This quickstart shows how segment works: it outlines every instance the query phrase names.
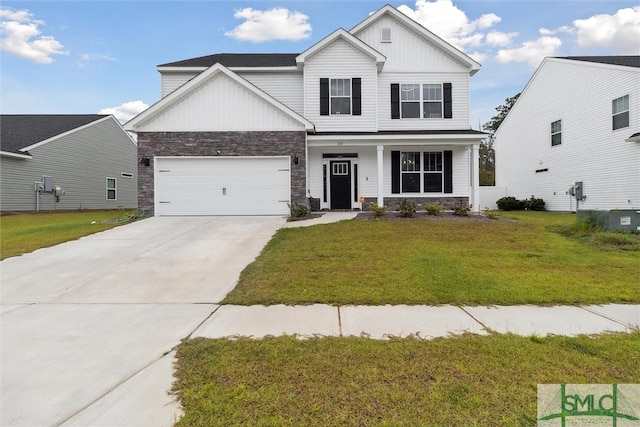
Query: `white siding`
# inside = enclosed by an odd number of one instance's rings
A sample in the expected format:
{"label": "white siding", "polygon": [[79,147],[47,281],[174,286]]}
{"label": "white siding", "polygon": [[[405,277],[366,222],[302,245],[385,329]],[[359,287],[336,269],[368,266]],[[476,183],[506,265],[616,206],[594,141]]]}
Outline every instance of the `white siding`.
{"label": "white siding", "polygon": [[[343,131],[347,132],[360,131],[376,131],[377,105],[376,101],[377,71],[375,60],[356,49],[346,42],[339,39],[305,61],[304,71],[305,117],[316,125],[316,130],[320,132],[327,131]],[[320,94],[319,83],[321,78],[362,78],[362,115],[358,116],[347,115],[335,116],[320,116]]]}
{"label": "white siding", "polygon": [[175,90],[194,77],[199,73],[191,70],[191,72],[161,72],[161,97],[165,98],[164,97]]}
{"label": "white siding", "polygon": [[[391,73],[384,71],[379,75],[378,82],[378,124],[379,130],[442,130],[469,129],[469,82],[468,73]],[[391,119],[391,87],[392,83],[424,84],[452,83],[452,119]]]}
{"label": "white siding", "polygon": [[196,86],[180,100],[171,105],[161,115],[151,117],[147,122],[141,125],[145,131],[272,131],[280,130],[285,131],[303,129],[303,125],[224,74],[220,73]]}
{"label": "white siding", "polygon": [[[384,67],[384,72],[426,72],[431,73],[450,72],[455,73],[464,72],[469,73],[469,69],[425,38],[405,26],[390,16],[385,16],[355,35],[364,42],[386,56],[387,60]],[[391,43],[381,43],[380,36],[382,28],[391,28]]]}
{"label": "white siding", "polygon": [[303,77],[301,72],[238,72],[238,74],[256,86],[299,114],[303,116],[304,110]]}
{"label": "white siding", "polygon": [[[586,199],[579,207],[588,209],[640,208],[640,143],[624,142],[629,136],[640,131],[640,69],[607,66],[577,61],[547,60],[536,73],[496,135],[497,185],[507,187],[508,194],[520,198],[527,198],[533,195],[544,199],[549,210],[574,210],[577,202],[565,193],[577,181],[583,181]],[[612,100],[625,95],[630,96],[630,127],[612,131]],[[557,120],[562,120],[562,144],[552,147],[550,141],[550,124]],[[541,168],[549,171],[536,173]]]}

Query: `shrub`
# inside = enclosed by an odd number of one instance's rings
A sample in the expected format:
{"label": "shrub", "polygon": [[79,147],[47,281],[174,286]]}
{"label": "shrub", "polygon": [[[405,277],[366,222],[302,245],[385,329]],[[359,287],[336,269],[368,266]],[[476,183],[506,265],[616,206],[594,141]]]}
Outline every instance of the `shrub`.
{"label": "shrub", "polygon": [[535,198],[534,196],[531,196],[531,198],[527,200],[523,201],[524,208],[527,210],[538,211],[545,211],[545,204],[544,200],[539,198]]}
{"label": "shrub", "polygon": [[498,212],[490,210],[487,208],[485,208],[484,212],[484,216],[491,219],[498,219],[499,217],[499,216]]}
{"label": "shrub", "polygon": [[399,205],[398,210],[400,216],[403,217],[412,217],[416,212],[416,204],[412,202],[410,202],[405,199],[403,199]]}
{"label": "shrub", "polygon": [[468,215],[471,210],[471,209],[468,204],[465,203],[461,201],[459,203],[455,205],[453,209],[454,213],[454,215],[461,216],[468,216]]}
{"label": "shrub", "polygon": [[431,203],[426,203],[424,207],[427,214],[430,215],[439,215],[444,209],[443,205]]}
{"label": "shrub", "polygon": [[518,200],[515,197],[509,196],[505,197],[501,197],[496,203],[499,209],[504,211],[521,210],[523,209],[523,203]]}
{"label": "shrub", "polygon": [[298,203],[294,203],[293,205],[289,204],[288,205],[288,206],[290,210],[290,219],[294,220],[301,217],[308,215],[310,212],[309,207],[305,206],[307,205],[302,205]]}
{"label": "shrub", "polygon": [[387,210],[387,206],[383,205],[382,206],[378,206],[375,202],[370,202],[369,205],[369,209],[373,212],[375,217],[377,218],[381,217],[385,214]]}

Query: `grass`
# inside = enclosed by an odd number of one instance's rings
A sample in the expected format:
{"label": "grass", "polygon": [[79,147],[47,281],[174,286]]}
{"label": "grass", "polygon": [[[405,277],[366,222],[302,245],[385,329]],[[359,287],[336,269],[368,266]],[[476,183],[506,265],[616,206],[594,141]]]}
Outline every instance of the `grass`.
{"label": "grass", "polygon": [[195,339],[186,341],[178,347],[174,390],[181,399],[185,414],[176,426],[256,425],[271,426],[396,425],[535,426],[537,414],[537,385],[541,383],[640,383],[640,333],[602,335],[598,337],[522,337],[513,335],[465,336],[432,340],[402,339],[378,341],[361,338],[327,338],[302,341],[287,336],[260,340]]}
{"label": "grass", "polygon": [[0,216],[0,259],[21,255],[42,248],[77,239],[83,236],[106,230],[121,224],[126,219],[136,215],[135,211],[121,210],[114,210],[110,211],[85,211],[54,213],[25,213]]}
{"label": "grass", "polygon": [[[501,215],[512,221],[349,221],[303,228],[290,228],[279,230],[257,259],[243,271],[237,286],[222,302],[228,304],[301,304],[324,303],[338,305],[365,304],[455,304],[460,305],[569,304],[640,303],[640,250],[618,245],[598,235],[586,240],[578,236],[560,232],[575,223],[575,215],[543,212],[519,212]],[[636,234],[619,239],[639,239]]]}

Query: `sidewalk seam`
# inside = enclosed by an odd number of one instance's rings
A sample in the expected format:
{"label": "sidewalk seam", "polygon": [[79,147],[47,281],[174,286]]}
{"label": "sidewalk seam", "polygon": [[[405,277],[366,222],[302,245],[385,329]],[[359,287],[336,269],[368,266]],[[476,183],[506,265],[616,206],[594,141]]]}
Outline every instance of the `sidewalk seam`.
{"label": "sidewalk seam", "polygon": [[341,313],[340,306],[337,306],[338,319],[339,333],[339,337],[343,337],[342,324],[341,317]]}
{"label": "sidewalk seam", "polygon": [[484,329],[489,333],[493,333],[494,331],[478,319],[466,310],[465,310],[463,306],[459,306],[457,307],[461,310],[479,324],[481,325],[483,329]]}

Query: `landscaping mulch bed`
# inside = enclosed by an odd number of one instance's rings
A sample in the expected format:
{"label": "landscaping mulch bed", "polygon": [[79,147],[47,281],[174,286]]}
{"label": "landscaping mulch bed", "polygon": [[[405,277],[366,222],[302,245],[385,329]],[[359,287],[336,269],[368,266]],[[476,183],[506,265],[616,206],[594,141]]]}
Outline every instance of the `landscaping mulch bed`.
{"label": "landscaping mulch bed", "polygon": [[397,212],[387,212],[381,217],[377,217],[371,212],[365,211],[358,214],[355,220],[362,221],[413,221],[417,220],[432,221],[454,221],[477,222],[485,222],[510,221],[510,220],[503,218],[492,219],[482,214],[470,214],[466,216],[460,216],[450,212],[443,212],[438,215],[430,215],[424,212],[418,212],[411,217],[403,217]]}

